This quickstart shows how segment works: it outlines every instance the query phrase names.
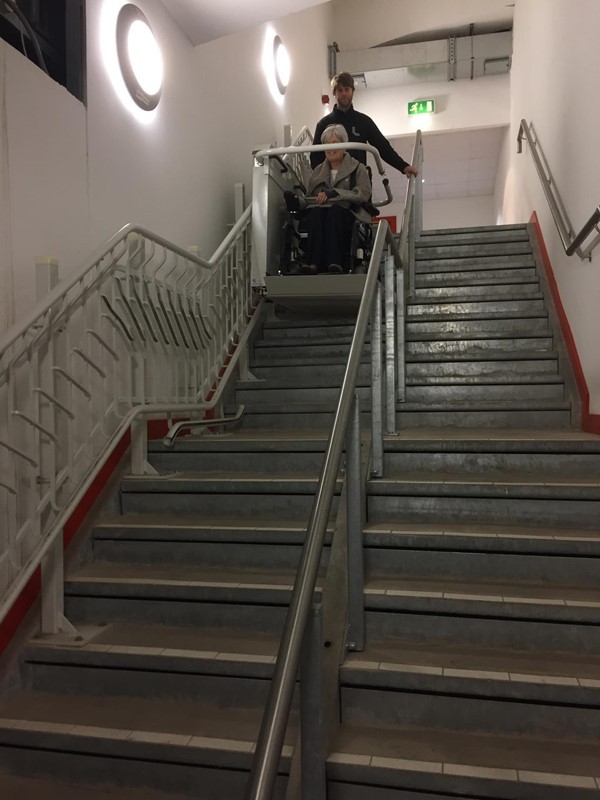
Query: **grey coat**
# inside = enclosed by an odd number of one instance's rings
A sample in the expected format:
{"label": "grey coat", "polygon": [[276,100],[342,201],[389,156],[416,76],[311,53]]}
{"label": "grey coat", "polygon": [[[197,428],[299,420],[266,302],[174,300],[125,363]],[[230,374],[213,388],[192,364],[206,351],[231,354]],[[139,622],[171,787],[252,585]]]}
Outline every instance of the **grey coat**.
{"label": "grey coat", "polygon": [[[322,190],[335,190],[336,194],[332,196],[330,202],[340,203],[344,208],[349,208],[357,219],[369,222],[372,217],[364,208],[362,204],[370,200],[372,189],[368,173],[366,167],[351,156],[346,152],[339,168],[334,182],[332,184],[331,168],[327,160],[317,166],[311,175],[309,181],[307,194],[312,197]],[[355,184],[351,190],[351,176],[354,171],[356,175]]]}

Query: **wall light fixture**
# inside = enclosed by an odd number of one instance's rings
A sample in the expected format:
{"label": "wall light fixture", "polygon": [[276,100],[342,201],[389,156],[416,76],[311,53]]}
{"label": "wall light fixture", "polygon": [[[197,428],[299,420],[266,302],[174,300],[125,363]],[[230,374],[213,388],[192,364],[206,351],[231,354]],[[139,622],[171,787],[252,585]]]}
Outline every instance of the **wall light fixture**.
{"label": "wall light fixture", "polygon": [[128,3],[121,8],[117,17],[116,34],[118,59],[125,84],[134,102],[141,108],[148,111],[157,107],[161,95],[163,78],[163,61],[161,53],[149,23],[142,11],[135,4]]}
{"label": "wall light fixture", "polygon": [[291,64],[289,55],[280,37],[276,35],[273,41],[273,60],[276,84],[279,91],[282,95],[285,93],[289,83],[291,71]]}

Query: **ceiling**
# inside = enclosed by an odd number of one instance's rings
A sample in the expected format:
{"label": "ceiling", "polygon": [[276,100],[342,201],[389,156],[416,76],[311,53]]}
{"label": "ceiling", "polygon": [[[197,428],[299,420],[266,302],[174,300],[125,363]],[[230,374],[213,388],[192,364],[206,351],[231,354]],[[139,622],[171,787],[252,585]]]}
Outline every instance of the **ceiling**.
{"label": "ceiling", "polygon": [[[441,133],[427,132],[423,134],[424,155],[425,159],[422,172],[423,184],[423,198],[428,200],[491,195],[494,191],[495,180],[500,154],[508,126],[502,126]],[[386,172],[394,198],[403,197],[406,187],[406,179],[395,170],[388,168]],[[404,159],[409,162],[414,141],[414,137],[404,137],[389,140]]]}
{"label": "ceiling", "polygon": [[[425,199],[444,199],[456,197],[483,196],[493,194],[496,171],[506,128],[496,127],[443,133],[427,133],[424,140],[426,160],[423,172],[425,179],[423,190]],[[252,26],[298,12],[328,0],[217,0],[162,0],[164,5],[195,46]],[[406,181],[396,170],[389,169],[387,173],[394,198],[404,197]],[[397,140],[391,139],[392,144],[405,159],[409,161],[413,143],[412,137],[403,137]],[[456,19],[456,29],[473,21],[473,19]]]}
{"label": "ceiling", "polygon": [[329,1],[327,0],[161,0],[164,5],[194,45],[198,45],[252,26],[280,18]]}

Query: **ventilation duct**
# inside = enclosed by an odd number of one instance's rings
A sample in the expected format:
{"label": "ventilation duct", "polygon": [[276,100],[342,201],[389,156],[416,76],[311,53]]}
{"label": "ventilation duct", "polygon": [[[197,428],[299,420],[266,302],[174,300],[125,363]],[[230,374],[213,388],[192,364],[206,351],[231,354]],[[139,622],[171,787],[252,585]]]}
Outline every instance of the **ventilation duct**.
{"label": "ventilation duct", "polygon": [[378,88],[427,82],[438,82],[478,78],[506,73],[510,70],[512,51],[512,30],[494,33],[465,36],[451,36],[445,39],[372,48],[361,50],[335,53],[335,72],[348,71],[361,80],[367,88]]}

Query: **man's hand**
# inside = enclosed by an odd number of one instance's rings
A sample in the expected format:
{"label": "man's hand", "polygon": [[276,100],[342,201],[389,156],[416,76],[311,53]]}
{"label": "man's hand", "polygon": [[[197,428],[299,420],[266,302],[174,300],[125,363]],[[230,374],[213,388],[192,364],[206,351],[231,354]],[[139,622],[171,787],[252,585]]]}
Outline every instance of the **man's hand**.
{"label": "man's hand", "polygon": [[409,165],[404,169],[403,174],[407,177],[411,177],[409,176],[413,175],[416,177],[418,175],[418,171],[413,165]]}

